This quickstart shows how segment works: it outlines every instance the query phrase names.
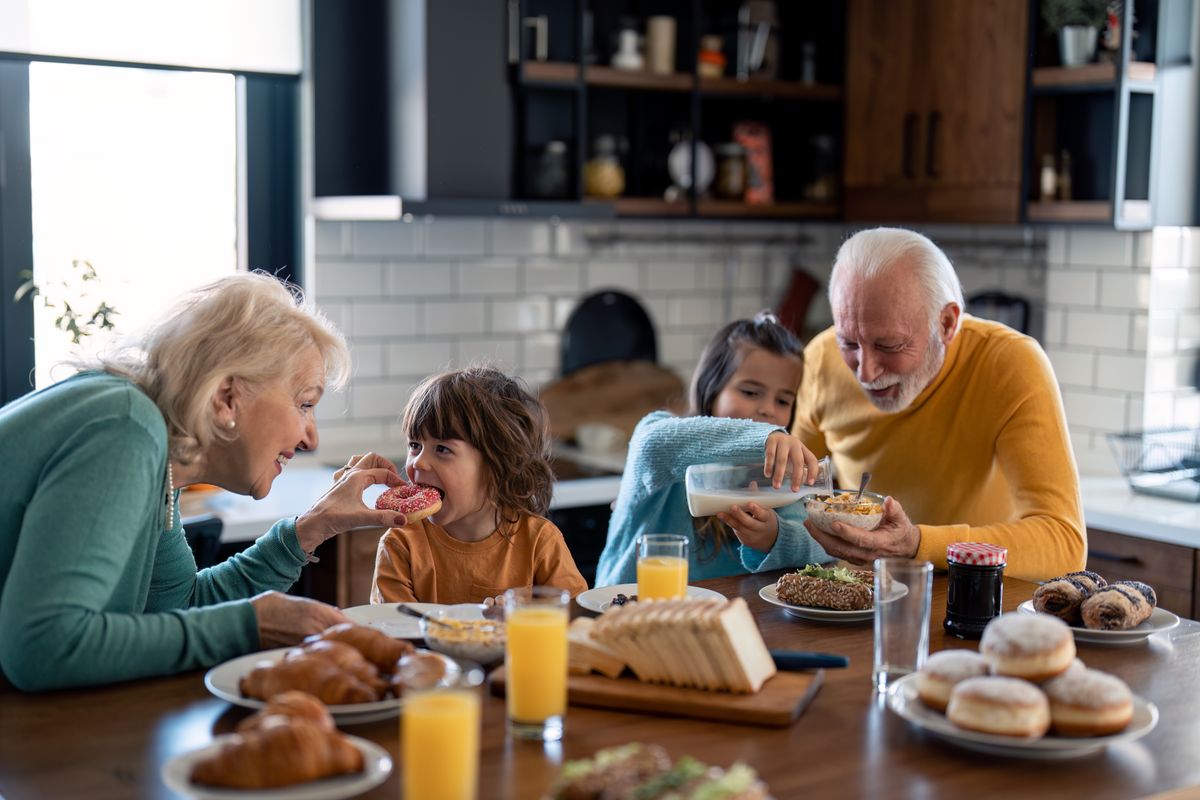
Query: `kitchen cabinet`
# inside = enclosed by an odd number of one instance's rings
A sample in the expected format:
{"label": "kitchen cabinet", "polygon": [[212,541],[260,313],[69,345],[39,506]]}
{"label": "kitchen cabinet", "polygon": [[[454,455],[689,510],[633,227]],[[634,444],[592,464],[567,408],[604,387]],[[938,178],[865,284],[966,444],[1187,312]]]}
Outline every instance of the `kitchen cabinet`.
{"label": "kitchen cabinet", "polygon": [[888,220],[922,222],[1015,222],[1019,220],[1028,7],[1026,0],[852,0],[848,3],[846,96],[845,215],[848,220]]}
{"label": "kitchen cabinet", "polygon": [[1156,593],[1159,606],[1182,617],[1195,619],[1200,612],[1196,602],[1200,597],[1200,570],[1200,551],[1194,548],[1125,535],[1088,527],[1088,569],[1097,572],[1110,582],[1121,580],[1137,580],[1152,586]]}

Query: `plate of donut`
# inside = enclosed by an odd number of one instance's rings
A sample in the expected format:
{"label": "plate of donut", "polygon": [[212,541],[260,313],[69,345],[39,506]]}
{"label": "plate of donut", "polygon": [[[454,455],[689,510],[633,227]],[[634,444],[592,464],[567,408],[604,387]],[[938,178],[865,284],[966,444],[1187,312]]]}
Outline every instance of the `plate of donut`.
{"label": "plate of donut", "polygon": [[1133,710],[1132,717],[1124,730],[1114,734],[1090,737],[1072,737],[1049,735],[1038,738],[1025,738],[977,732],[956,726],[943,714],[930,708],[921,701],[918,690],[919,673],[913,673],[898,679],[887,691],[887,705],[891,711],[922,730],[962,748],[997,755],[1042,760],[1075,758],[1091,755],[1113,745],[1134,741],[1146,735],[1156,726],[1159,714],[1154,704],[1137,695],[1132,696]]}
{"label": "plate of donut", "polygon": [[[1070,626],[1076,641],[1096,644],[1119,645],[1134,644],[1145,640],[1154,634],[1173,629],[1181,623],[1179,617],[1173,613],[1161,608],[1155,608],[1148,619],[1133,628],[1114,630],[1093,629],[1084,627]],[[1018,607],[1020,612],[1031,614],[1039,613],[1034,607],[1033,600],[1022,602]]]}

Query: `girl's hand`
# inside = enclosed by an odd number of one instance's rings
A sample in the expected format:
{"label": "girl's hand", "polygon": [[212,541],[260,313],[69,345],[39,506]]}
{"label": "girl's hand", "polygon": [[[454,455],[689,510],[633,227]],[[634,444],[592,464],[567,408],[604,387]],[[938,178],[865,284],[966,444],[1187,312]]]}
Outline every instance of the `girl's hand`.
{"label": "girl's hand", "polygon": [[770,552],[776,542],[778,534],[778,517],[775,511],[760,506],[754,503],[750,503],[743,506],[735,506],[728,512],[717,513],[717,518],[730,527],[743,545],[762,552]]}
{"label": "girl's hand", "polygon": [[798,491],[803,483],[813,484],[816,478],[818,467],[818,462],[814,454],[796,437],[781,431],[775,431],[768,436],[765,448],[764,467],[764,475],[770,478],[774,489],[781,489],[787,471],[790,467],[792,475],[791,484],[791,491]]}
{"label": "girl's hand", "polygon": [[505,617],[505,606],[504,595],[501,594],[494,597],[488,597],[483,600],[484,609],[483,613],[484,619],[503,620]]}

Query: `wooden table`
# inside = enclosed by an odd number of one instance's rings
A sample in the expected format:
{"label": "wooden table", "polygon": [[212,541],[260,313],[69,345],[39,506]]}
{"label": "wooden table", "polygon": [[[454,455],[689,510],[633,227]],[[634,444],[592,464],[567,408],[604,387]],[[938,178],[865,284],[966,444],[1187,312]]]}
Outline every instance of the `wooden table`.
{"label": "wooden table", "polygon": [[[1087,664],[1115,673],[1160,707],[1161,721],[1149,736],[1084,759],[1048,762],[1010,760],[961,750],[928,736],[889,712],[870,687],[872,632],[870,623],[846,626],[796,620],[758,599],[758,589],[778,575],[754,575],[705,581],[702,585],[747,599],[770,647],[825,651],[849,655],[849,669],[827,671],[824,685],[802,718],[790,729],[771,729],[655,717],[571,707],[564,742],[547,746],[506,737],[503,700],[485,697],[480,798],[537,798],[550,783],[563,759],[584,757],[603,747],[634,741],[661,743],[676,757],[687,754],[724,767],[739,759],[755,767],[779,800],[798,797],[980,797],[1017,795],[1104,798],[1133,798],[1200,782],[1200,623],[1185,621],[1175,629],[1133,646],[1107,647],[1081,643],[1078,654]],[[248,712],[208,696],[200,672],[105,688],[25,695],[6,686],[0,690],[0,795],[10,799],[74,797],[173,797],[160,781],[159,768],[170,756],[206,744],[214,733],[225,733]],[[395,800],[399,795],[398,720],[351,727],[348,731],[382,744],[398,763],[389,780],[367,796]],[[931,650],[974,645],[943,637],[945,577],[934,578]],[[1035,585],[1006,579],[1005,610],[1011,610],[1031,596]]]}

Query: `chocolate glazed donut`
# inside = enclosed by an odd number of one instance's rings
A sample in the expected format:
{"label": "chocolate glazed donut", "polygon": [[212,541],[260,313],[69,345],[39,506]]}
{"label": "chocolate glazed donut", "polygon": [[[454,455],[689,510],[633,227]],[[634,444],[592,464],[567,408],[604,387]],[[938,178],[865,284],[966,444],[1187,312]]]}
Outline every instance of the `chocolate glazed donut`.
{"label": "chocolate glazed donut", "polygon": [[1148,619],[1156,605],[1156,596],[1154,590],[1149,585],[1136,581],[1119,581],[1100,590],[1083,602],[1081,609],[1083,621],[1087,628],[1106,630],[1121,630],[1131,628]]}

